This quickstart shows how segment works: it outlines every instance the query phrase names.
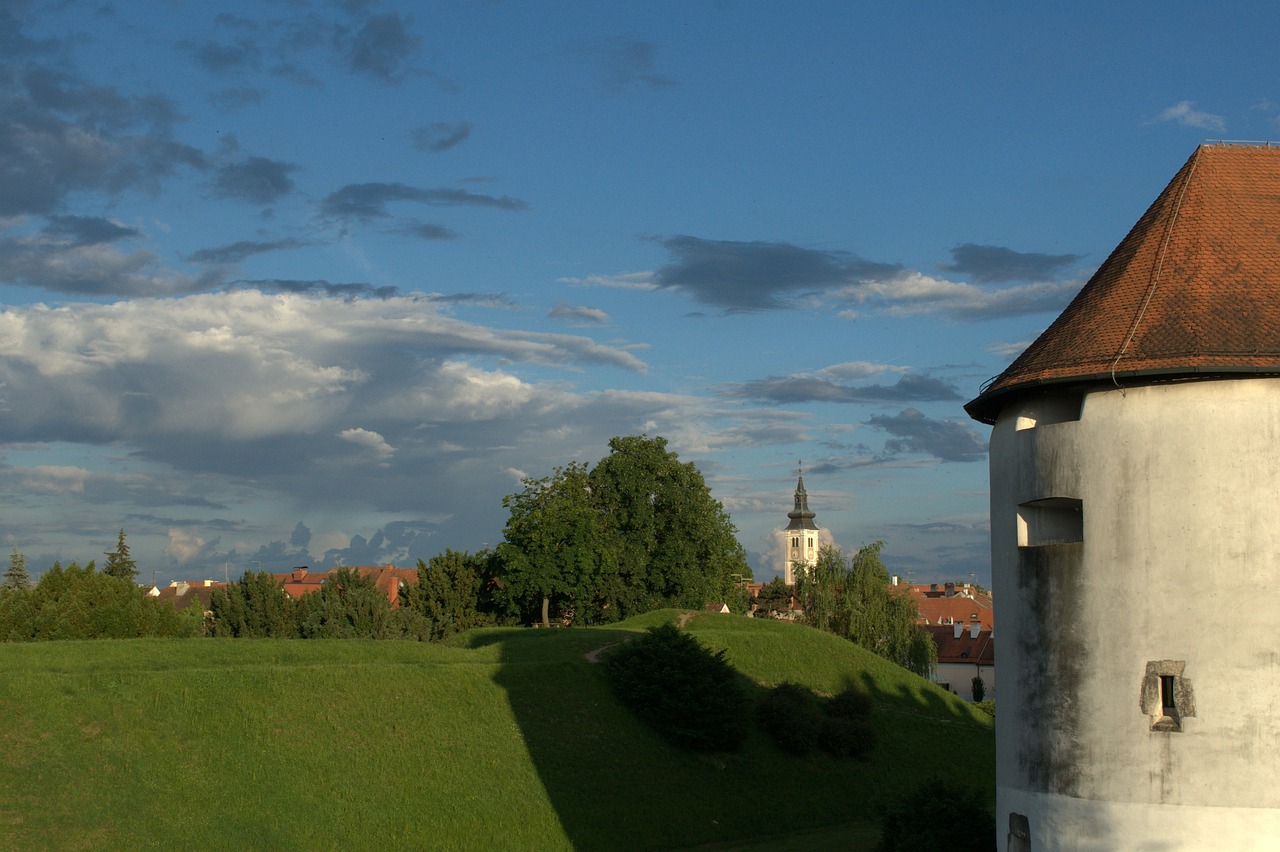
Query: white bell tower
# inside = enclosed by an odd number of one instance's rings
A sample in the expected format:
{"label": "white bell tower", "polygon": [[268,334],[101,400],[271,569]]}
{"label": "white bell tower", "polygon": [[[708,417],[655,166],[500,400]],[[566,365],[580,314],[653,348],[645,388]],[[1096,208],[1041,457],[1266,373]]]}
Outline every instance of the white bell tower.
{"label": "white bell tower", "polygon": [[817,565],[820,529],[814,523],[815,513],[809,509],[807,502],[807,493],[804,486],[801,466],[798,476],[798,481],[794,496],[794,509],[788,513],[789,523],[779,534],[782,551],[783,571],[784,582],[789,585],[795,585],[797,568],[807,568]]}

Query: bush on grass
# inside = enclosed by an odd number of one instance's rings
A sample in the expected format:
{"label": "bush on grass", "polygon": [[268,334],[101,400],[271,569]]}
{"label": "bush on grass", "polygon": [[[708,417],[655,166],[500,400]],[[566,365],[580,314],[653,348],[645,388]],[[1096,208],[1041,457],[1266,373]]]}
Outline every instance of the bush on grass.
{"label": "bush on grass", "polygon": [[931,852],[942,849],[952,852],[989,852],[996,848],[996,830],[994,816],[987,811],[976,792],[942,780],[934,780],[924,785],[892,806],[884,816],[879,852]]}
{"label": "bush on grass", "polygon": [[806,755],[818,750],[837,758],[866,758],[875,747],[875,731],[870,721],[873,702],[869,695],[857,689],[848,689],[829,699],[822,699],[807,688],[793,683],[785,682],[768,691],[757,708],[757,725],[783,750],[796,755]]}
{"label": "bush on grass", "polygon": [[745,741],[749,723],[749,700],[737,673],[727,662],[724,650],[712,654],[692,636],[671,625],[652,627],[644,636],[613,651],[607,659],[607,674],[612,689],[622,703],[675,746],[697,752],[737,751]]}

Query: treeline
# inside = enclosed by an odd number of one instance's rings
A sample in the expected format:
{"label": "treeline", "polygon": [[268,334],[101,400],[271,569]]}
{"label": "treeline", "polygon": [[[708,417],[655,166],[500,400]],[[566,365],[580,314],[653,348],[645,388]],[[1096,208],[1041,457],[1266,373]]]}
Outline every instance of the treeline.
{"label": "treeline", "polygon": [[180,611],[147,595],[133,580],[132,575],[109,573],[116,565],[110,562],[101,572],[92,560],[83,567],[74,562],[64,568],[59,562],[45,571],[36,585],[31,585],[23,556],[15,550],[0,591],[0,641],[30,641],[96,638],[131,638],[147,636],[176,637],[192,636],[201,630],[204,622],[203,607],[193,611]]}
{"label": "treeline", "polygon": [[318,590],[296,599],[287,594],[278,580],[268,572],[246,572],[242,579],[212,593],[205,631],[210,636],[238,638],[342,638],[440,640],[475,627],[504,623],[485,591],[486,577],[491,577],[493,557],[488,553],[473,554],[448,551],[425,562],[418,560],[418,582],[401,588],[395,608],[384,591],[378,588],[373,578],[346,567],[331,571]]}

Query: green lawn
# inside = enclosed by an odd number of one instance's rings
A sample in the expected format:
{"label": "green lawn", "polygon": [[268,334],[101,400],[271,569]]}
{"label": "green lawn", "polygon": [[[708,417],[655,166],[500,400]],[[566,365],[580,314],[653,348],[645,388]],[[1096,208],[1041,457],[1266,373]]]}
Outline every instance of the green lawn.
{"label": "green lawn", "polygon": [[766,686],[787,678],[830,693],[854,682],[876,694],[879,746],[868,764],[788,756],[755,733],[740,755],[705,757],[675,752],[612,701],[599,668],[584,654],[676,614],[669,612],[609,628],[476,631],[447,646],[403,642],[243,640],[132,640],[0,645],[0,849],[668,849],[709,844],[718,849],[784,848],[779,835],[807,832],[807,849],[855,848],[874,839],[877,808],[929,776],[966,774],[990,797],[995,773],[991,721],[954,697],[844,641],[799,626],[699,614],[686,628],[728,657],[746,677]]}

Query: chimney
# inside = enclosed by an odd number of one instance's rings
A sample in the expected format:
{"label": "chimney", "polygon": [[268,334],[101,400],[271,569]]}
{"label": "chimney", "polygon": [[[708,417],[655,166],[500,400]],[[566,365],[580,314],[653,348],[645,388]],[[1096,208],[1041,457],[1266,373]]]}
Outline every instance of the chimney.
{"label": "chimney", "polygon": [[980,632],[981,626],[980,622],[974,622],[970,624],[970,638],[974,639],[978,638]]}
{"label": "chimney", "polygon": [[952,638],[957,639],[961,638],[963,631],[963,623],[959,622],[955,622],[953,626],[953,630],[954,634]]}
{"label": "chimney", "polygon": [[945,596],[950,597],[954,596],[955,592],[955,584],[952,582],[946,582],[945,585]]}
{"label": "chimney", "polygon": [[937,592],[938,590],[938,584],[933,582],[930,586],[930,591],[933,592]]}

